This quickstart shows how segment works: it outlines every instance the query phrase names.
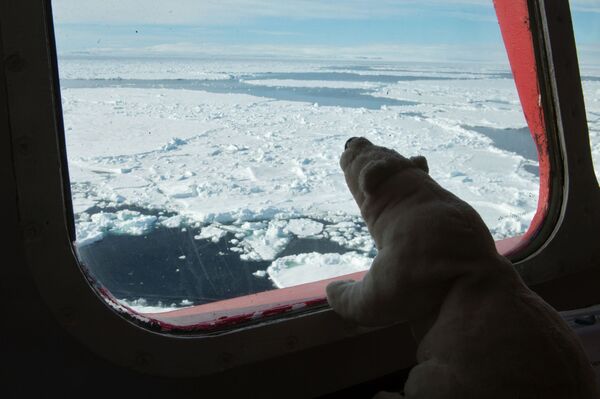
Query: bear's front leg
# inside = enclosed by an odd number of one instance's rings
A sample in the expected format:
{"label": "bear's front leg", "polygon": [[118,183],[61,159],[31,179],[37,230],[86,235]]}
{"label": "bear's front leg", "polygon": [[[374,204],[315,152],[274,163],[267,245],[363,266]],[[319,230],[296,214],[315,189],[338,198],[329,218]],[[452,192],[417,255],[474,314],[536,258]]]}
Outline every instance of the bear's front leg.
{"label": "bear's front leg", "polygon": [[364,326],[386,326],[398,321],[402,321],[397,312],[397,301],[403,302],[402,294],[398,292],[398,287],[390,281],[394,273],[386,269],[395,265],[388,265],[389,259],[386,263],[386,250],[381,250],[375,258],[371,267],[362,280],[357,282],[352,280],[336,281],[329,284],[326,289],[328,302],[335,312],[345,319]]}

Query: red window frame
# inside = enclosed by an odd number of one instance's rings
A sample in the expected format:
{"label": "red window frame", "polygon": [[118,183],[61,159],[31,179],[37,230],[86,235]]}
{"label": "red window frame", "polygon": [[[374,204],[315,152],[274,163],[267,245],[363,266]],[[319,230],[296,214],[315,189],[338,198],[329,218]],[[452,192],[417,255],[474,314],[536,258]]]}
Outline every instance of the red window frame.
{"label": "red window frame", "polygon": [[[534,239],[541,235],[550,209],[552,189],[552,161],[549,149],[549,138],[544,107],[543,96],[535,50],[536,41],[532,31],[529,5],[527,0],[495,0],[493,1],[516,87],[527,123],[538,152],[540,185],[537,210],[527,231],[524,235],[497,241],[496,246],[499,253],[514,260],[526,255]],[[139,313],[128,307],[119,303],[107,290],[99,287],[99,291],[107,302],[112,303],[115,308],[130,314],[161,331],[209,332],[233,328],[269,317],[285,316],[286,314],[316,309],[327,305],[325,288],[329,282],[341,279],[361,280],[367,271],[352,274],[286,288],[243,296],[163,313]]]}

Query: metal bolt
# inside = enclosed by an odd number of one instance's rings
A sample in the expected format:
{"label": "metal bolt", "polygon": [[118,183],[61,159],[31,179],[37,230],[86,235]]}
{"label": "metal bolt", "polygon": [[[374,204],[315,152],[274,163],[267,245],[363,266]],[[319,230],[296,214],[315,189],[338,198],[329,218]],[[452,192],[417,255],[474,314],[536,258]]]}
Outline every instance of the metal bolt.
{"label": "metal bolt", "polygon": [[141,352],[136,355],[135,360],[135,364],[136,366],[141,368],[145,368],[152,363],[152,357],[149,353]]}
{"label": "metal bolt", "polygon": [[231,364],[233,360],[233,356],[231,353],[227,352],[223,352],[220,357],[221,357],[221,360],[224,365],[227,366]]}
{"label": "metal bolt", "polygon": [[76,320],[76,313],[75,309],[69,306],[65,307],[61,310],[61,313],[65,322],[69,325],[71,325],[75,324]]}
{"label": "metal bolt", "polygon": [[30,223],[30,224],[25,225],[23,229],[23,235],[26,241],[33,241],[39,239],[41,233],[40,229],[38,225],[34,223]]}
{"label": "metal bolt", "polygon": [[288,336],[285,341],[285,345],[288,350],[292,350],[295,349],[298,344],[298,338],[294,336]]}
{"label": "metal bolt", "polygon": [[28,137],[22,137],[16,140],[16,146],[19,152],[24,155],[29,155],[31,149],[30,140]]}
{"label": "metal bolt", "polygon": [[6,57],[4,61],[6,70],[12,72],[18,72],[22,71],[25,67],[26,63],[24,59],[17,53],[14,53]]}
{"label": "metal bolt", "polygon": [[573,118],[575,118],[579,115],[579,111],[577,107],[573,107],[570,109],[570,113]]}

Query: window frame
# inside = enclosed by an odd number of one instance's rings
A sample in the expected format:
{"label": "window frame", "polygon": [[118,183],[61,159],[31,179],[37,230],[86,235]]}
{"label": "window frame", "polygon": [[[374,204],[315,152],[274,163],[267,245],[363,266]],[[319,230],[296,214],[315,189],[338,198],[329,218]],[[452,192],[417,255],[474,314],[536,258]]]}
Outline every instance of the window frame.
{"label": "window frame", "polygon": [[[314,380],[301,390],[311,397],[412,366],[416,347],[406,322],[383,328],[363,328],[344,322],[328,307],[310,308],[310,312],[285,313],[232,329],[204,334],[193,332],[180,334],[152,329],[142,317],[116,312],[80,268],[72,244],[74,231],[56,63],[50,0],[34,2],[0,2],[0,32],[5,93],[0,93],[7,100],[14,173],[18,197],[18,216],[29,269],[44,300],[62,326],[98,355],[124,367],[154,375],[205,378],[217,372],[259,377],[270,371],[296,387],[293,371],[282,375],[282,370],[293,370],[293,364],[278,362],[282,358],[292,356],[295,364],[310,367]],[[554,187],[547,214],[539,232],[511,258],[526,283],[559,310],[576,308],[600,302],[600,295],[593,283],[600,280],[600,250],[596,242],[600,231],[600,190],[594,174],[568,2],[545,0],[528,0],[536,58],[541,71],[538,75],[547,122],[550,150],[554,159],[551,171]],[[330,353],[336,357],[324,359],[323,353]],[[365,359],[372,359],[368,368],[363,365]],[[260,370],[250,366],[262,361]],[[332,368],[336,368],[335,381],[331,377]],[[497,7],[504,1],[496,0]]]}

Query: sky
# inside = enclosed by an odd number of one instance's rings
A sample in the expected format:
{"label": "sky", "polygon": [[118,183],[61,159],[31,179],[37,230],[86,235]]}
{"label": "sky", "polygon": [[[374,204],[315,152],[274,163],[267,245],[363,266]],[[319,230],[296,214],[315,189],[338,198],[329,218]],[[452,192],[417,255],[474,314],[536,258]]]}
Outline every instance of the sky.
{"label": "sky", "polygon": [[[272,55],[310,57],[362,57],[401,58],[410,57],[423,60],[451,58],[457,60],[468,59],[494,60],[504,58],[504,49],[491,0],[284,0],[53,0],[53,9],[59,54],[150,55],[208,55],[249,56]],[[586,52],[600,59],[600,0],[571,0],[578,42]]]}

